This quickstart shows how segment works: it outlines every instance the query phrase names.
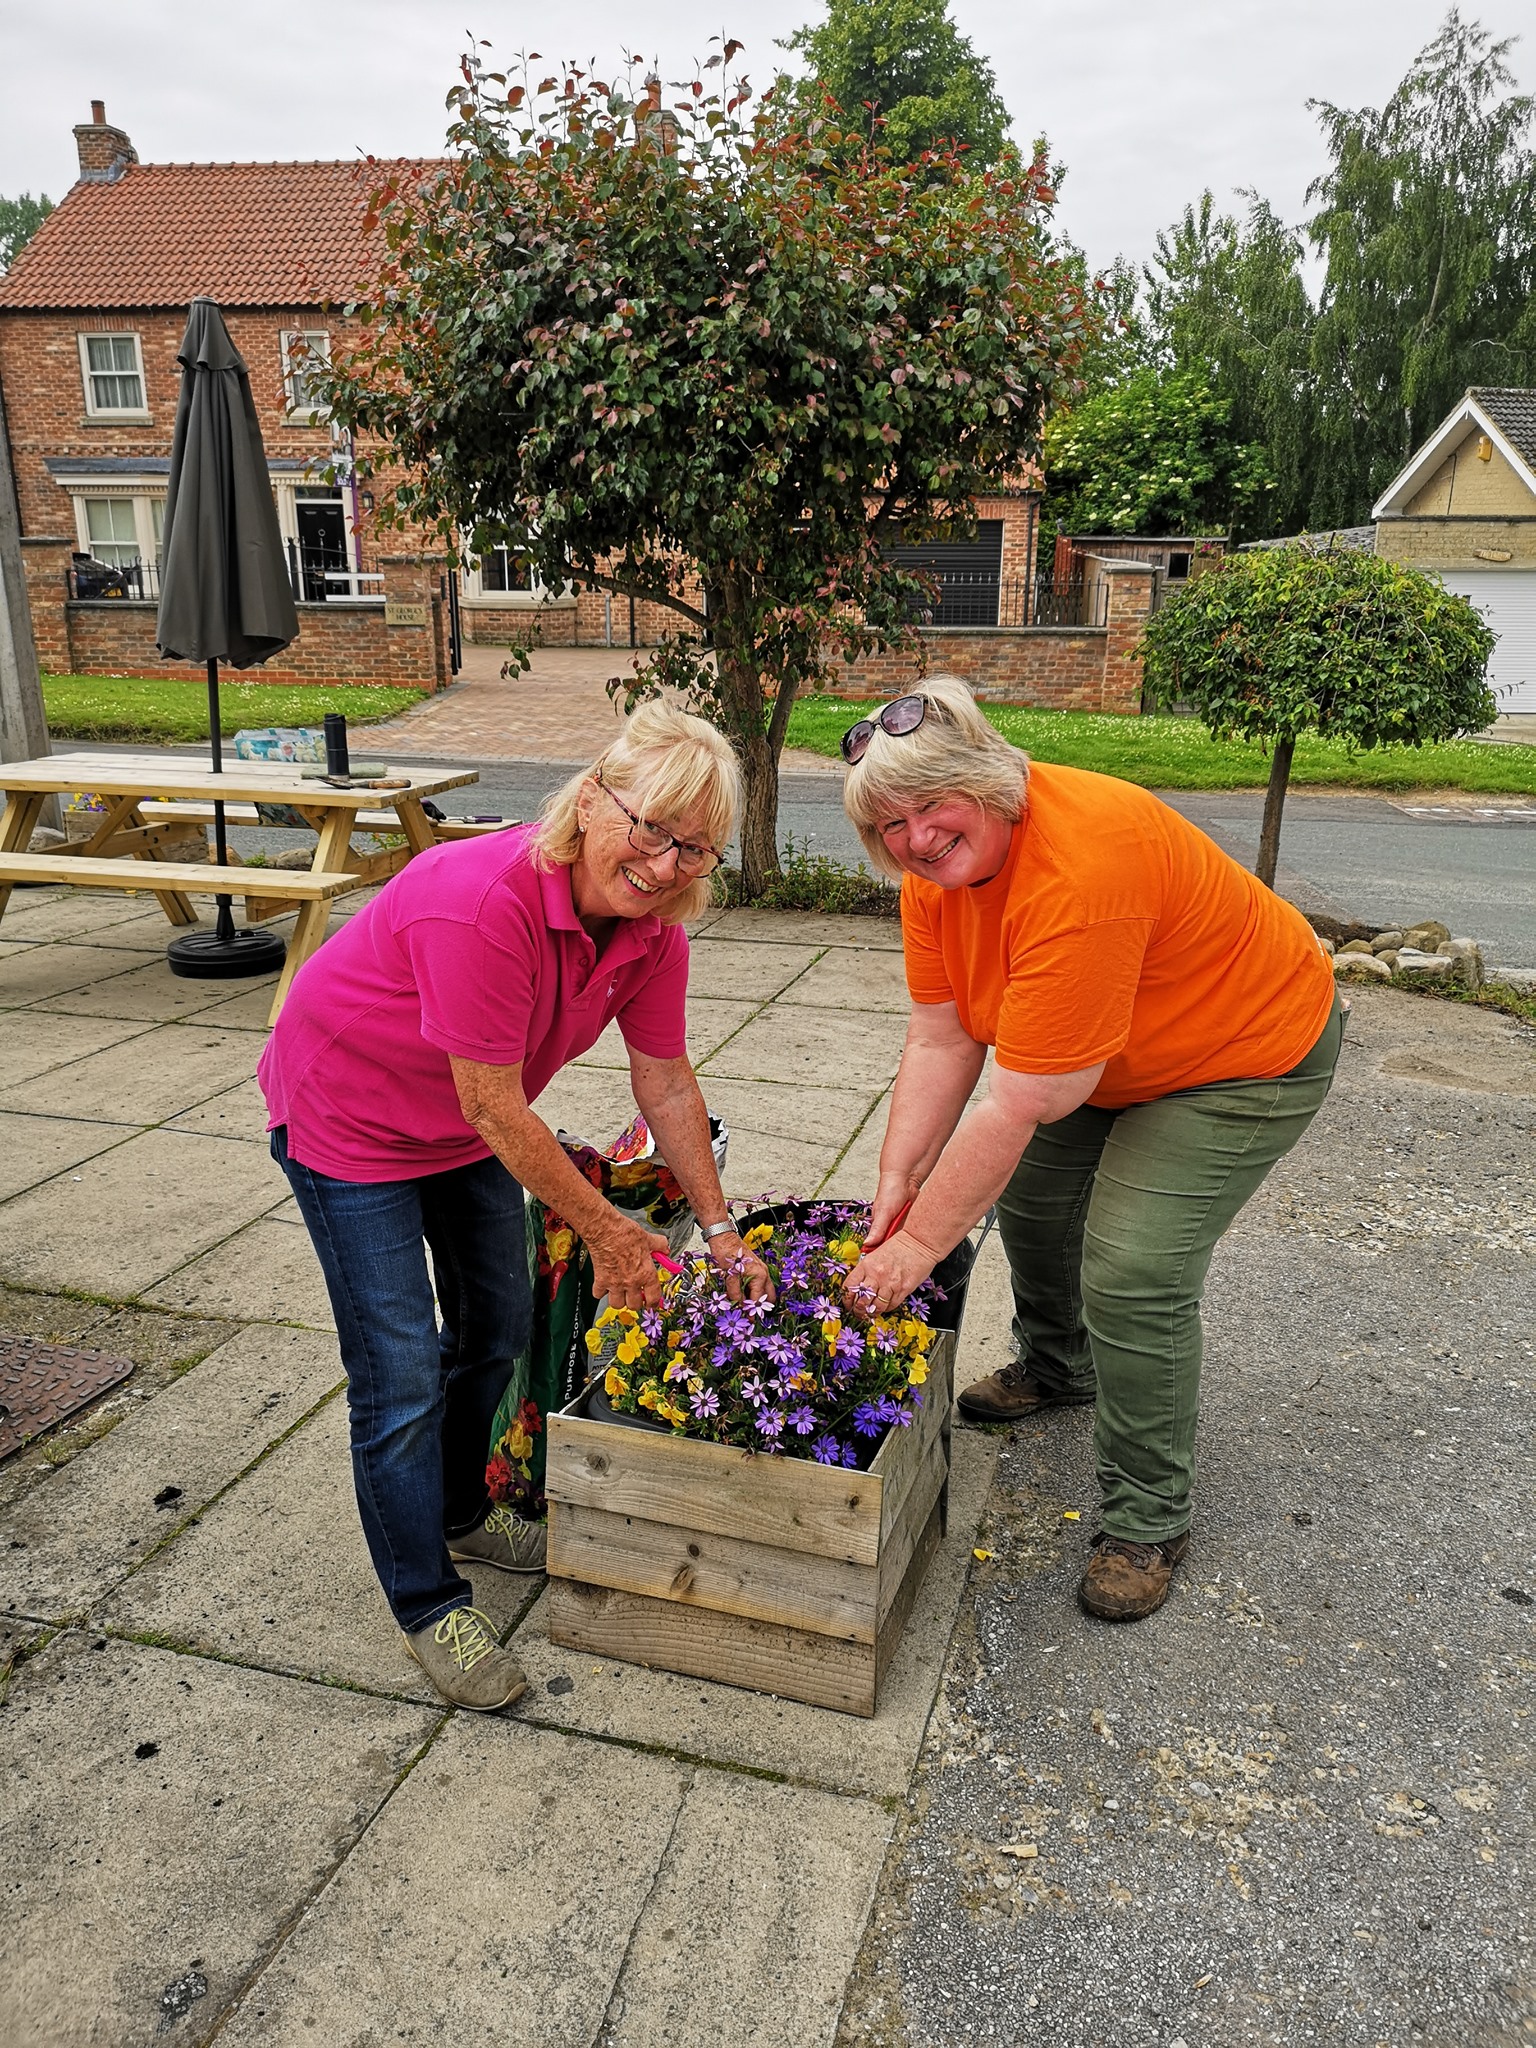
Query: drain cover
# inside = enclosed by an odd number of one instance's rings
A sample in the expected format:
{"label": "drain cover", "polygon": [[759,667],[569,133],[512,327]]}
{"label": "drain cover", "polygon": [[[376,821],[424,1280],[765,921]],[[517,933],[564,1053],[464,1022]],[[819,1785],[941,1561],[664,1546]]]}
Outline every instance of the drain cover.
{"label": "drain cover", "polygon": [[92,1350],[0,1333],[0,1460],[131,1374],[133,1362]]}

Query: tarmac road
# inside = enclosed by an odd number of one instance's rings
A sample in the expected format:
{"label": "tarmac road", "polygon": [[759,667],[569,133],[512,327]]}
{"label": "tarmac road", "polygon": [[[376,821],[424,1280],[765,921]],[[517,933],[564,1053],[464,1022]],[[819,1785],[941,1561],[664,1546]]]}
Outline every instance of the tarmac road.
{"label": "tarmac road", "polygon": [[[1391,801],[1370,795],[1293,795],[1287,800],[1279,886],[1306,911],[1381,924],[1432,916],[1481,940],[1490,967],[1536,970],[1536,799],[1493,799],[1440,807],[1411,795]],[[790,774],[781,783],[781,832],[808,850],[852,862],[863,856],[857,836],[841,809],[839,776]],[[529,816],[575,765],[498,760],[479,763],[480,783],[443,799],[449,813]],[[1166,792],[1165,799],[1247,866],[1256,856],[1263,792]],[[233,842],[244,851],[292,845],[291,835],[239,832]],[[198,748],[175,748],[166,752],[197,756]]]}

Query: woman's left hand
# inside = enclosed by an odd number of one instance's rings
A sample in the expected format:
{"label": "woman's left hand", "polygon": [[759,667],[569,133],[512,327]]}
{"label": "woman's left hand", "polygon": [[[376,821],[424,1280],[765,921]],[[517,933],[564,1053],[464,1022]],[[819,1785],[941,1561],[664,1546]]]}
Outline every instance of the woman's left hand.
{"label": "woman's left hand", "polygon": [[708,1241],[708,1250],[717,1267],[726,1274],[727,1291],[731,1299],[739,1299],[743,1280],[750,1299],[774,1298],[773,1284],[768,1270],[757,1257],[746,1250],[740,1235],[733,1231],[719,1233]]}
{"label": "woman's left hand", "polygon": [[929,1277],[938,1261],[938,1254],[902,1229],[873,1249],[865,1252],[847,1276],[842,1290],[845,1303],[867,1314],[884,1314],[901,1306],[914,1289]]}

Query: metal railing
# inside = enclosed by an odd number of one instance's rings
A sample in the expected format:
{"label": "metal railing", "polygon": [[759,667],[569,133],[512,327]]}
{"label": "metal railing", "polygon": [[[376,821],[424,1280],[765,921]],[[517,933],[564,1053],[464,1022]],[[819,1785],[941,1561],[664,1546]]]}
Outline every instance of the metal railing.
{"label": "metal railing", "polygon": [[89,601],[106,600],[149,602],[158,601],[160,589],[159,564],[138,559],[123,563],[110,563],[87,554],[75,553],[66,574],[68,593],[72,599]]}
{"label": "metal railing", "polygon": [[1048,575],[1032,579],[994,577],[972,572],[944,572],[937,576],[933,602],[914,606],[913,621],[924,626],[996,628],[1104,626],[1107,618],[1108,583],[1101,577],[1090,587],[1080,578],[1058,583]]}
{"label": "metal railing", "polygon": [[[303,550],[291,541],[286,545],[286,563],[289,583],[296,601],[311,603],[340,602],[381,604],[385,602],[384,574],[338,561],[332,556]],[[66,574],[68,594],[74,600],[95,601],[158,602],[162,576],[158,561],[139,559],[115,564],[77,552]]]}

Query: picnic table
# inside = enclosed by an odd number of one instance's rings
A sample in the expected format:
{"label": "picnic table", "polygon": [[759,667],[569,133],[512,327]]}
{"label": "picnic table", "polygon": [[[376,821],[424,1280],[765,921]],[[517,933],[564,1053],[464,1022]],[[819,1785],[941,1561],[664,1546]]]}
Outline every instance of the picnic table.
{"label": "picnic table", "polygon": [[[153,892],[173,926],[197,923],[190,894],[245,897],[248,922],[299,911],[269,1018],[275,1022],[296,973],[324,937],[333,898],[387,878],[428,847],[496,827],[430,819],[423,807],[425,799],[479,780],[475,771],[388,769],[385,779],[399,787],[341,787],[303,774],[296,763],[234,760],[222,772],[162,753],[82,752],[0,764],[6,803],[0,818],[0,917],[17,882],[44,882]],[[224,801],[228,823],[258,823],[254,805],[291,805],[316,831],[316,849],[308,870],[171,859],[167,850],[188,825],[206,826],[215,799]],[[88,790],[105,803],[94,831],[48,853],[28,853],[28,844],[49,795]],[[398,835],[404,843],[369,853],[354,852],[350,841],[357,830]]]}

